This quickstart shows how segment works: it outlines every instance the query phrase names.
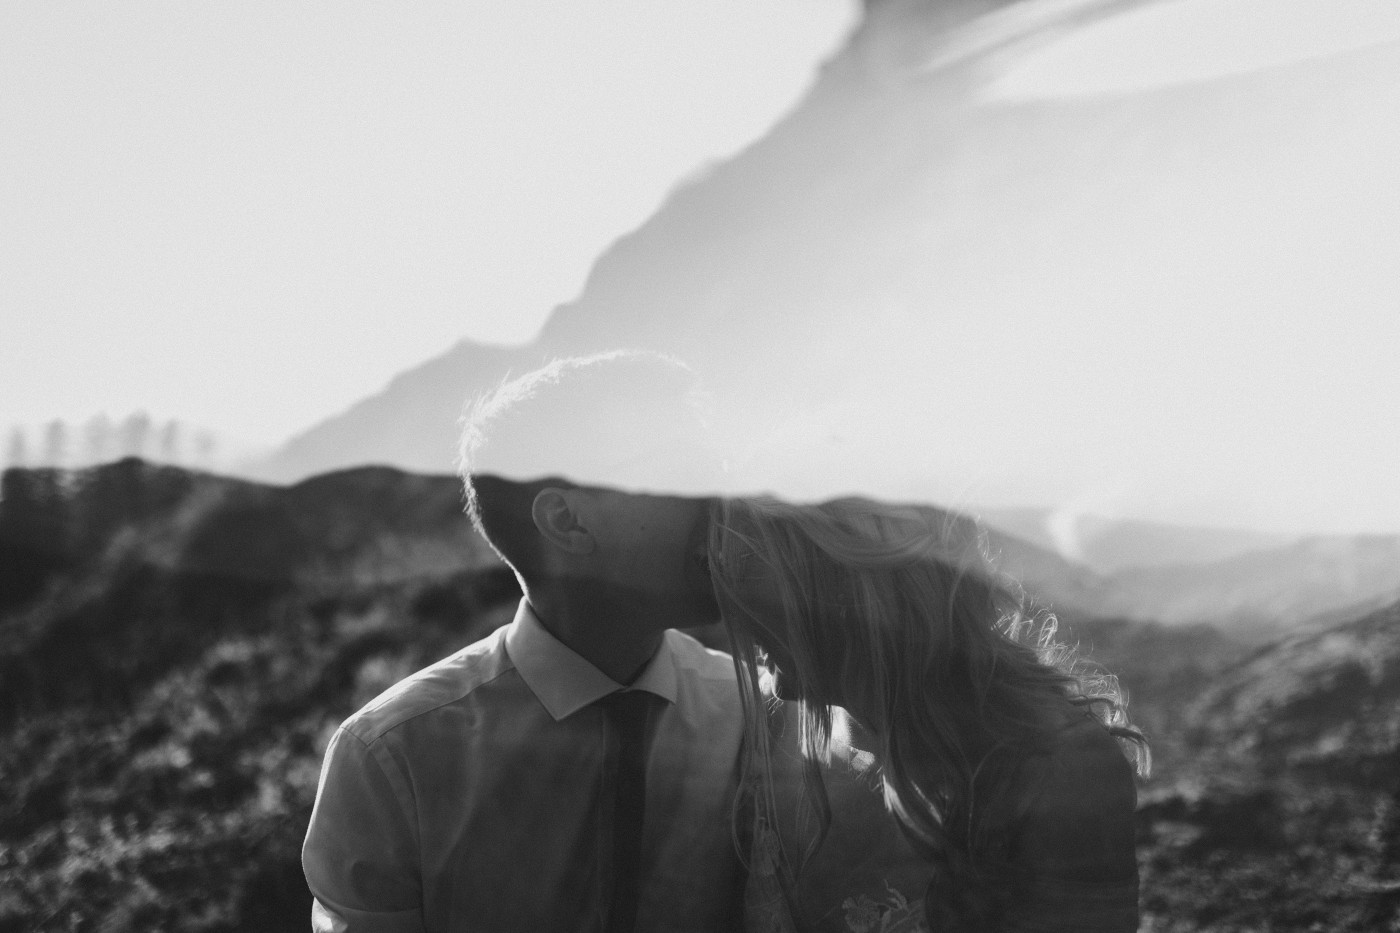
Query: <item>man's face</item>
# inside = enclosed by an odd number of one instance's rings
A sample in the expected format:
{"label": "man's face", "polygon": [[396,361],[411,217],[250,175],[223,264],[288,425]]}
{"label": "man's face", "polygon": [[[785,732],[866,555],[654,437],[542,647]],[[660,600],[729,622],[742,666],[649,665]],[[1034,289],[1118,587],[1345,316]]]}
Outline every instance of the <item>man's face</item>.
{"label": "man's face", "polygon": [[590,490],[589,529],[596,543],[596,556],[603,582],[641,610],[656,615],[658,622],[668,627],[687,627],[712,623],[718,620],[718,608],[705,566],[709,508],[708,499],[638,494],[608,489]]}

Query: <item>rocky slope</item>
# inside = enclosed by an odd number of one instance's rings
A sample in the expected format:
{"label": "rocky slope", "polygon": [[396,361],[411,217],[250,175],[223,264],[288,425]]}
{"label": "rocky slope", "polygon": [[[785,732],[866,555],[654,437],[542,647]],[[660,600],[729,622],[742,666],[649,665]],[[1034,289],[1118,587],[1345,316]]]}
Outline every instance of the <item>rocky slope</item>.
{"label": "rocky slope", "polygon": [[1185,710],[1184,756],[1142,795],[1139,812],[1147,912],[1161,919],[1152,929],[1183,930],[1313,929],[1388,930],[1400,925],[1400,602],[1325,631],[1292,637],[1258,651],[1221,672]]}
{"label": "rocky slope", "polygon": [[347,471],[281,489],[127,461],[74,474],[8,471],[0,507],[0,779],[0,930],[305,930],[310,908],[298,857],[325,743],[334,724],[393,681],[478,637],[506,619],[519,592],[462,517],[457,480],[374,469]]}

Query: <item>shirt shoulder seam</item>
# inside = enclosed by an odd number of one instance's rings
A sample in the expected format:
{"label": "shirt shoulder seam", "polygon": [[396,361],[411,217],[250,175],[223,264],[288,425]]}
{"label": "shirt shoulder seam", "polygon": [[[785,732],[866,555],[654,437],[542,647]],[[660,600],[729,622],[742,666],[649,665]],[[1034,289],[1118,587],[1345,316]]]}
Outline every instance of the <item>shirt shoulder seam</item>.
{"label": "shirt shoulder seam", "polygon": [[478,690],[491,684],[517,669],[507,654],[507,664],[493,676],[472,685],[466,689],[429,707],[414,710],[399,717],[391,717],[382,725],[368,731],[371,737],[367,738],[359,731],[360,723],[354,721],[354,716],[340,727],[359,740],[367,749],[379,742],[384,736],[413,720],[432,713],[444,707],[463,700],[470,696]]}

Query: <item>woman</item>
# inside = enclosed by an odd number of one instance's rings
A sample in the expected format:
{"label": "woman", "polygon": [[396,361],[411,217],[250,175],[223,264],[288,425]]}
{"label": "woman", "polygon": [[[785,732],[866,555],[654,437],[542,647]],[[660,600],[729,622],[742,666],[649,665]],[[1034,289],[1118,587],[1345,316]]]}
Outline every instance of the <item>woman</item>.
{"label": "woman", "polygon": [[1142,734],[1128,725],[1120,692],[1113,678],[1087,672],[1068,649],[1054,642],[1054,617],[1026,615],[992,574],[975,524],[931,509],[893,507],[855,498],[802,507],[765,499],[738,499],[717,504],[709,537],[709,570],[731,638],[750,722],[749,767],[765,771],[768,753],[758,661],[765,654],[780,696],[800,700],[803,748],[809,760],[808,789],[818,813],[826,813],[816,761],[832,735],[833,707],[843,708],[872,738],[888,805],[913,845],[935,866],[924,907],[935,932],[1053,930],[1093,933],[1131,933],[1137,929],[1137,874],[1133,839],[1134,769],[1145,772],[1149,761]]}

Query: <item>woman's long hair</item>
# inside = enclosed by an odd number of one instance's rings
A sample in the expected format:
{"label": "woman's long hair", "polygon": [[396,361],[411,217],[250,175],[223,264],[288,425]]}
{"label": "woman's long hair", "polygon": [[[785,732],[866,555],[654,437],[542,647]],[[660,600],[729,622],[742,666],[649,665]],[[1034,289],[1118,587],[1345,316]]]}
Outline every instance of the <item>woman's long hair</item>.
{"label": "woman's long hair", "polygon": [[[789,693],[801,699],[801,741],[806,761],[806,796],[824,831],[831,817],[819,771],[834,727],[832,705],[844,700],[877,736],[886,801],[916,849],[965,881],[976,877],[986,836],[997,828],[985,818],[1011,791],[1017,764],[1032,752],[1049,749],[1069,705],[1085,708],[1122,743],[1141,774],[1150,766],[1143,734],[1128,724],[1125,699],[1114,677],[1093,669],[1057,640],[1054,616],[1026,611],[1013,586],[997,582],[984,535],[973,520],[930,508],[893,506],[851,497],[816,505],[794,505],[767,498],[725,500],[716,506],[709,545],[712,579],[731,639],[748,722],[744,766],[750,773],[766,771],[769,759],[764,697],[758,663],[760,648],[787,655],[778,662]],[[760,809],[774,806],[771,797],[757,801]]]}

